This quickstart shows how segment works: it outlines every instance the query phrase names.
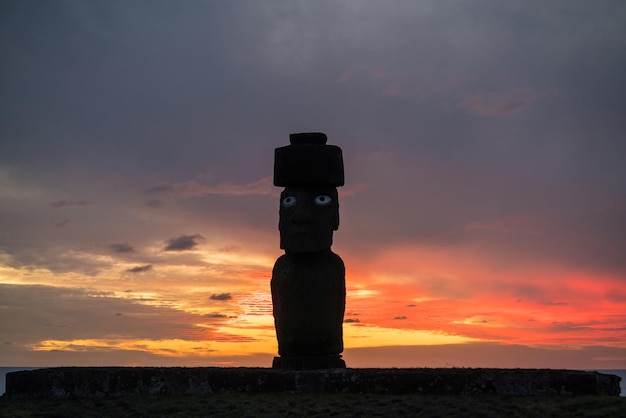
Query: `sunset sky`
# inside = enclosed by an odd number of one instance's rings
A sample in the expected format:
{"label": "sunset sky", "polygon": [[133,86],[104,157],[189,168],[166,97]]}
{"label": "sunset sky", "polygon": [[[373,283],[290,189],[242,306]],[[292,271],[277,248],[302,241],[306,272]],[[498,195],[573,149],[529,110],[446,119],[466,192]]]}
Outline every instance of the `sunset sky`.
{"label": "sunset sky", "polygon": [[332,248],[346,262],[347,301],[344,328],[345,360],[349,367],[535,367],[626,370],[626,1],[576,0],[237,1],[35,1],[0,0],[0,366],[115,365],[178,366],[269,366],[277,352],[269,284],[273,263],[281,254],[277,224],[280,188],[272,186],[274,148],[289,144],[289,133],[319,131],[343,149],[346,185],[339,189],[341,223]]}

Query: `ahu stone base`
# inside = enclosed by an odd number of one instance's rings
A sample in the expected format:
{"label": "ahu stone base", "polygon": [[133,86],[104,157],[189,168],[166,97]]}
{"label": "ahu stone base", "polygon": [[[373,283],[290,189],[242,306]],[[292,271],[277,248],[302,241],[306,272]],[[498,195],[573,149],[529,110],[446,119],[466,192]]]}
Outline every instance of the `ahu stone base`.
{"label": "ahu stone base", "polygon": [[114,367],[61,367],[8,373],[6,377],[6,395],[9,399],[38,398],[118,397],[132,395],[165,394],[208,394],[235,392],[291,392],[366,393],[444,395],[471,395],[488,394],[527,396],[620,396],[620,377],[596,372],[542,369],[361,369],[283,370],[267,368],[222,368],[216,367],[190,368]]}
{"label": "ahu stone base", "polygon": [[346,369],[346,362],[341,357],[341,355],[327,355],[325,356],[308,356],[296,357],[294,356],[274,357],[272,365],[272,369],[293,370],[308,370],[331,369]]}

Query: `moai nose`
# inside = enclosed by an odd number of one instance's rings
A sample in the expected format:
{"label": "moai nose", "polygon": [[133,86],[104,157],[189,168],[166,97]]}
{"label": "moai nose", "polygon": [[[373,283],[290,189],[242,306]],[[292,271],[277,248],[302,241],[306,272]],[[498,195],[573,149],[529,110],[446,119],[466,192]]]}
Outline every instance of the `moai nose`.
{"label": "moai nose", "polygon": [[300,202],[296,207],[295,211],[292,217],[292,223],[298,225],[306,224],[314,222],[314,217],[311,205],[305,204]]}

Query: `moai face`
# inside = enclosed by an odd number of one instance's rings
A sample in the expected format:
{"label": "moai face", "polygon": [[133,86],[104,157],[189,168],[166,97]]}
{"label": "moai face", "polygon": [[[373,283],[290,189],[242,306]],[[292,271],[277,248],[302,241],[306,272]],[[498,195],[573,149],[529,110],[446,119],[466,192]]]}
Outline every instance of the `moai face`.
{"label": "moai face", "polygon": [[330,186],[311,186],[309,187],[286,187],[280,197],[279,225],[280,237],[280,247],[288,253],[303,253],[320,251],[331,247],[333,232],[339,228],[339,209],[337,188]]}

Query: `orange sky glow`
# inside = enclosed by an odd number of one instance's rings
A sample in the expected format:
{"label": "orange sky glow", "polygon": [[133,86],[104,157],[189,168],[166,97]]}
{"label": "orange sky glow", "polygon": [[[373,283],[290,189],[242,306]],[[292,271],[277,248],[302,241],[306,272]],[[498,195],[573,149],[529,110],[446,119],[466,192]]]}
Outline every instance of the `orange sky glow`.
{"label": "orange sky glow", "polygon": [[[480,366],[482,362],[463,356],[463,346],[482,344],[485,359],[505,345],[537,349],[578,351],[597,346],[615,350],[613,355],[589,359],[579,367],[611,368],[623,363],[626,338],[624,300],[618,296],[626,293],[626,288],[618,277],[601,277],[549,266],[522,270],[490,265],[471,249],[439,249],[405,246],[380,252],[376,257],[364,259],[344,249],[347,272],[347,301],[344,329],[345,357],[350,366],[374,366],[387,363],[395,366],[436,367],[451,365],[463,367]],[[47,290],[66,289],[59,310],[51,307],[47,323],[38,325],[49,330],[97,328],[99,336],[86,337],[71,333],[60,339],[50,338],[56,333],[43,331],[40,338],[10,347],[9,354],[20,358],[16,351],[32,353],[31,364],[66,364],[66,359],[77,358],[88,364],[119,364],[240,365],[268,366],[277,350],[269,289],[273,255],[265,253],[249,253],[233,247],[214,251],[195,250],[172,256],[164,266],[136,273],[127,273],[136,264],[121,262],[112,264],[111,280],[105,274],[89,277],[73,274],[56,274],[49,271],[1,268],[3,283],[18,294],[21,287],[50,286]],[[455,357],[444,361],[431,354],[420,358],[420,350],[430,346],[456,347]],[[388,353],[405,346],[401,356],[390,362]],[[83,309],[93,311],[85,317],[75,314]],[[209,283],[201,280],[208,272],[214,278]],[[350,355],[368,349],[369,356]],[[520,360],[511,358],[508,365],[515,366]],[[149,355],[144,361],[136,360],[143,354]],[[84,252],[82,258],[97,257]],[[34,299],[29,304],[47,302]],[[136,330],[147,328],[146,335]],[[564,360],[566,367],[576,367]]]}

